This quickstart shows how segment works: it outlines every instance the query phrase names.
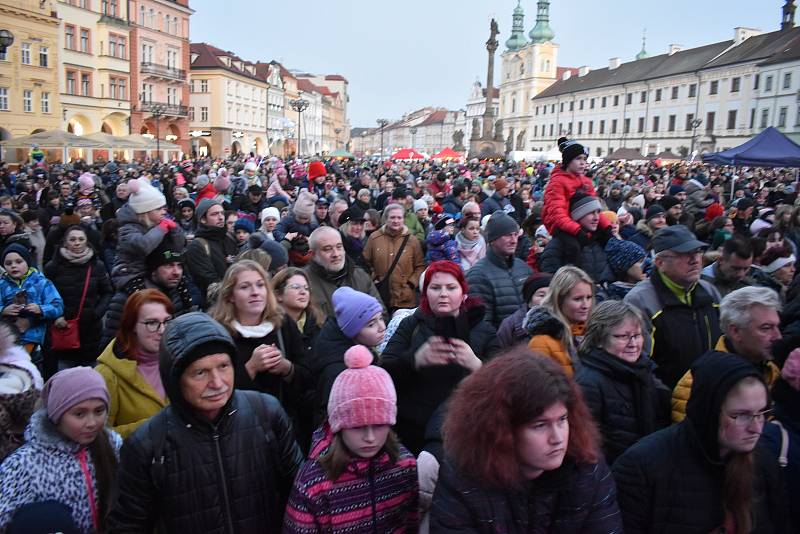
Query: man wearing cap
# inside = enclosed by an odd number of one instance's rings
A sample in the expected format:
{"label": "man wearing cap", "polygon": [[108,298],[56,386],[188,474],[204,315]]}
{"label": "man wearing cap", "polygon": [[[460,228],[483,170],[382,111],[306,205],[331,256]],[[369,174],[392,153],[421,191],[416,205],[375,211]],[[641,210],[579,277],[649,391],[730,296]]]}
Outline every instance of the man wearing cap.
{"label": "man wearing cap", "polygon": [[255,217],[259,216],[263,209],[267,207],[267,202],[264,196],[262,186],[256,183],[247,187],[247,191],[246,195],[239,195],[232,201],[232,209],[238,211],[251,214]]}
{"label": "man wearing cap", "polygon": [[510,214],[514,211],[508,198],[510,187],[507,178],[499,177],[494,182],[494,193],[481,203],[481,216],[484,217],[500,210]]}
{"label": "man wearing cap", "polygon": [[735,204],[735,215],[732,220],[734,227],[734,233],[748,238],[752,236],[749,229],[751,220],[756,203],[752,198],[746,197],[739,199]]}
{"label": "man wearing cap", "polygon": [[316,200],[315,204],[314,213],[312,219],[314,223],[318,226],[329,225],[328,219],[328,215],[330,203],[326,197],[321,197]]}
{"label": "man wearing cap", "polygon": [[667,225],[665,209],[659,204],[652,204],[647,208],[644,220],[638,221],[636,228],[637,232],[629,240],[640,246],[647,251],[651,251],[651,240],[656,232]]}
{"label": "man wearing cap", "polygon": [[193,240],[187,247],[185,262],[191,276],[200,289],[205,296],[210,285],[221,281],[227,269],[233,262],[238,252],[238,247],[234,239],[226,231],[223,205],[217,200],[203,199],[197,206],[196,215],[198,222],[198,229]]}
{"label": "man wearing cap", "polygon": [[523,294],[523,284],[532,273],[532,269],[522,260],[514,257],[519,237],[519,225],[503,210],[491,215],[486,225],[485,238],[489,245],[486,256],[478,261],[466,274],[470,295],[481,299],[485,305],[486,313],[485,318],[497,329],[503,320],[525,305]]}
{"label": "man wearing cap", "polygon": [[279,531],[292,482],[302,461],[302,454],[294,438],[289,418],[277,399],[264,393],[235,390],[232,359],[237,353],[231,337],[223,327],[204,313],[196,312],[173,319],[167,326],[161,339],[159,371],[170,405],[144,423],[126,441],[120,453],[117,499],[108,518],[109,532],[154,532],[157,528],[166,532],[234,532],[243,534]]}
{"label": "man wearing cap", "polygon": [[695,359],[714,347],[721,334],[719,319],[719,293],[713,285],[700,279],[702,266],[702,252],[709,245],[698,240],[690,230],[681,224],[663,228],[656,233],[651,242],[655,256],[655,268],[648,279],[637,284],[625,297],[625,301],[636,306],[645,313],[652,323],[651,335],[646,340],[651,345],[648,349],[657,366],[656,374],[668,387],[673,388]]}
{"label": "man wearing cap", "polygon": [[174,317],[190,312],[198,310],[203,298],[195,285],[184,273],[184,250],[182,246],[178,246],[172,238],[165,238],[162,242],[146,259],[146,274],[138,275],[116,292],[109,303],[103,318],[102,328],[101,347],[105,347],[118,332],[123,310],[128,297],[138,291],[146,289],[157,289],[172,301]]}

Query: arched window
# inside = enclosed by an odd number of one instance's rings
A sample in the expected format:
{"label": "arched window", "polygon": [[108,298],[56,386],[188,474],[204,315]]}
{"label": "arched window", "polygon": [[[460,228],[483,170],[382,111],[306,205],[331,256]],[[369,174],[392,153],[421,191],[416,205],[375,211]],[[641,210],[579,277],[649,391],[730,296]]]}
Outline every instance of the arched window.
{"label": "arched window", "polygon": [[516,111],[516,94],[514,93],[512,93],[511,98],[511,113],[515,113]]}
{"label": "arched window", "polygon": [[177,36],[181,36],[179,29],[178,19],[177,17],[173,17],[173,34]]}
{"label": "arched window", "polygon": [[142,27],[143,26],[145,25],[145,21],[146,11],[144,6],[140,6],[139,15],[139,23]]}

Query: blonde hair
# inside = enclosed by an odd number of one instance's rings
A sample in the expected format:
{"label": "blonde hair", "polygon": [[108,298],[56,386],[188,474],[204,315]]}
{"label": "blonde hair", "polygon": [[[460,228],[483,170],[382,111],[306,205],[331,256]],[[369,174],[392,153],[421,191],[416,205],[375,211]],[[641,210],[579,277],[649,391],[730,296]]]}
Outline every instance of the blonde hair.
{"label": "blonde hair", "polygon": [[595,287],[594,282],[586,272],[579,268],[572,265],[565,265],[558,269],[551,280],[547,294],[541,305],[545,309],[561,322],[563,327],[562,330],[561,341],[565,348],[572,350],[575,348],[573,338],[571,331],[571,324],[564,314],[562,308],[564,302],[574,287],[580,283],[586,283],[590,286],[593,298],[595,294]]}
{"label": "blonde hair", "polygon": [[236,310],[232,300],[232,294],[239,274],[249,271],[257,272],[263,279],[266,288],[266,304],[260,319],[260,323],[271,322],[276,330],[282,326],[284,312],[278,303],[271,286],[269,277],[263,267],[253,260],[241,260],[230,266],[226,272],[219,289],[217,301],[210,314],[215,320],[221,324],[234,336],[238,335],[231,325],[236,318]]}

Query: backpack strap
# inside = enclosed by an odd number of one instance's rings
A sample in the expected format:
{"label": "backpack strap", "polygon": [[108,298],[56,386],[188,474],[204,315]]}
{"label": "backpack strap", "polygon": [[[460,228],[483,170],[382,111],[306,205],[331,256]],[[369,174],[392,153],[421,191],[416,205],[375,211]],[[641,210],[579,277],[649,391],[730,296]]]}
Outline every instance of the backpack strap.
{"label": "backpack strap", "polygon": [[781,442],[778,460],[779,464],[782,468],[788,466],[788,458],[789,440],[789,436],[787,431],[780,421],[776,420],[773,420],[769,422],[776,425],[779,429],[781,434]]}

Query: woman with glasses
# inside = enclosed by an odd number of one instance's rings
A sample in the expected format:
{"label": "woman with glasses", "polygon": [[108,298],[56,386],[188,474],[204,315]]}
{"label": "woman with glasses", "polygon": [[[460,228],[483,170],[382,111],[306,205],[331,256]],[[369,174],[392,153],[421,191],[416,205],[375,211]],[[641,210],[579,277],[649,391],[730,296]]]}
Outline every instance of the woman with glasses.
{"label": "woman with glasses", "polygon": [[585,335],[579,348],[582,366],[574,378],[582,388],[585,400],[603,436],[603,451],[609,465],[623,452],[641,438],[669,425],[670,390],[653,375],[654,363],[642,351],[644,343],[643,320],[638,309],[622,301],[610,300],[601,303],[594,309],[587,323]]}
{"label": "woman with glasses", "polygon": [[314,343],[320,331],[322,321],[320,311],[312,302],[310,296],[310,282],[304,270],[296,267],[289,267],[277,273],[272,279],[271,285],[277,300],[289,317],[293,320],[302,336],[304,346],[309,355],[313,352]]}
{"label": "woman with glasses", "polygon": [[134,432],[143,422],[166,406],[168,402],[159,371],[159,345],[167,322],[172,318],[173,308],[171,301],[160,290],[146,289],[132,294],[125,303],[121,318],[119,331],[97,360],[96,370],[103,376],[109,391],[110,399],[107,424],[125,438]]}
{"label": "woman with glasses", "polygon": [[686,417],[683,421],[643,438],[619,457],[612,467],[617,484],[619,503],[626,533],[660,532],[689,533],[783,533],[796,531],[790,527],[778,464],[772,453],[758,443],[770,410],[767,388],[758,369],[744,359],[729,353],[711,352],[696,360],[692,368],[694,379]]}

